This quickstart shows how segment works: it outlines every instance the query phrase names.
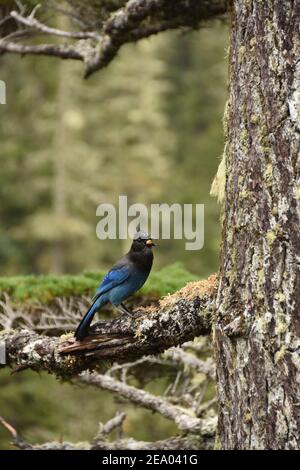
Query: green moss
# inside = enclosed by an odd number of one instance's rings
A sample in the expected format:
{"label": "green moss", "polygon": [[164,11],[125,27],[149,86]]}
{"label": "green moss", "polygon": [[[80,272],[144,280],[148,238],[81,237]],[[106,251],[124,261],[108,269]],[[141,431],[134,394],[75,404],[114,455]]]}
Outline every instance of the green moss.
{"label": "green moss", "polygon": [[[79,275],[47,276],[27,276],[5,277],[0,277],[0,295],[8,294],[14,302],[43,303],[48,303],[56,297],[66,297],[70,296],[75,297],[94,292],[105,273],[103,270],[98,272],[85,272]],[[156,295],[160,297],[174,292],[184,286],[187,282],[197,280],[196,276],[187,271],[181,263],[176,263],[165,267],[159,271],[151,273],[148,281],[140,292],[147,295]]]}
{"label": "green moss", "polygon": [[251,123],[255,125],[259,124],[260,120],[260,117],[257,115],[251,115],[250,120]]}
{"label": "green moss", "polygon": [[276,238],[276,233],[273,231],[271,230],[267,232],[266,237],[269,245],[272,245]]}
{"label": "green moss", "polygon": [[265,285],[265,271],[263,266],[262,268],[258,269],[257,274],[257,298],[260,299],[264,299],[265,297],[264,287]]}
{"label": "green moss", "polygon": [[[38,302],[47,303],[55,297],[70,296],[78,296],[88,292],[93,289],[97,284],[96,277],[96,273],[83,273],[85,274],[74,276],[69,275],[61,276],[28,276],[4,277],[0,278],[0,293],[2,296],[5,292],[15,301],[25,302],[27,301],[31,303]],[[97,273],[98,279],[103,277],[104,273],[102,272]]]}
{"label": "green moss", "polygon": [[285,323],[284,318],[281,320],[276,320],[275,334],[276,333],[278,335],[285,333],[287,331],[288,327],[287,323]]}
{"label": "green moss", "polygon": [[276,293],[275,294],[275,299],[279,301],[280,302],[285,302],[286,298],[286,297],[283,292],[278,292]]}
{"label": "green moss", "polygon": [[248,133],[246,129],[243,129],[240,133],[240,140],[243,141],[247,141],[248,137]]}
{"label": "green moss", "polygon": [[261,146],[261,149],[264,154],[268,155],[272,152],[272,148],[268,146]]}
{"label": "green moss", "polygon": [[187,282],[199,280],[197,276],[187,271],[182,263],[175,263],[165,267],[159,271],[154,272],[150,275],[149,279],[141,291],[144,294],[156,294],[160,296],[166,295],[169,293],[173,293],[185,285]]}
{"label": "green moss", "polygon": [[214,450],[222,450],[222,445],[219,433],[217,432],[216,434],[214,446]]}
{"label": "green moss", "polygon": [[238,53],[238,62],[240,63],[242,62],[245,55],[246,50],[245,46],[241,46]]}
{"label": "green moss", "polygon": [[240,199],[246,199],[249,195],[249,191],[245,190],[244,190],[240,192],[239,195]]}
{"label": "green moss", "polygon": [[264,178],[268,187],[272,186],[273,182],[273,167],[271,163],[268,163],[266,166],[264,173]]}
{"label": "green moss", "polygon": [[284,358],[286,350],[285,346],[282,346],[280,350],[276,352],[275,356],[274,360],[275,358],[275,364],[276,364],[281,360]]}

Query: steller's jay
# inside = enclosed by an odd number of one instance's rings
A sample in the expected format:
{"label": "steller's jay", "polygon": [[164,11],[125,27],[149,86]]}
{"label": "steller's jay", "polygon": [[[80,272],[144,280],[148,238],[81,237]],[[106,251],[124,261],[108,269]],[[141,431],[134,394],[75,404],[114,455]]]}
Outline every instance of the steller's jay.
{"label": "steller's jay", "polygon": [[151,248],[155,245],[150,236],[138,228],[133,240],[131,247],[128,253],[120,259],[104,277],[95,294],[92,304],[84,316],[77,328],[74,335],[77,340],[83,340],[88,334],[90,325],[95,314],[103,306],[109,302],[124,314],[132,314],[126,308],[122,302],[142,287],[148,277],[152,267],[153,259],[153,253]]}

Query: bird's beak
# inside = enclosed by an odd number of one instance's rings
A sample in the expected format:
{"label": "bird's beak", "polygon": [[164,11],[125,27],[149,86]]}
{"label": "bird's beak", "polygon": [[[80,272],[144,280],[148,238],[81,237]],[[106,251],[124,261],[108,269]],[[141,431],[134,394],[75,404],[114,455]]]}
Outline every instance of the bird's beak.
{"label": "bird's beak", "polygon": [[146,242],[146,246],[147,245],[151,247],[152,246],[156,246],[156,245],[153,241],[152,239],[148,239]]}

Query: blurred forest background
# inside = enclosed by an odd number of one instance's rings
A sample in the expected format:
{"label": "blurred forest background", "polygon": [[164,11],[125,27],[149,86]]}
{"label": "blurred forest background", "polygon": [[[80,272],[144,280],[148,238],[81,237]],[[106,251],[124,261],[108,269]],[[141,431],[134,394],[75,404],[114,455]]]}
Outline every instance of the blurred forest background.
{"label": "blurred forest background", "polygon": [[[97,206],[103,202],[117,203],[119,195],[126,194],[130,202],[205,203],[205,244],[201,252],[184,251],[184,241],[162,241],[156,255],[154,271],[174,262],[182,262],[186,270],[201,278],[217,270],[220,229],[218,203],[209,196],[211,183],[216,172],[223,148],[222,117],[225,103],[227,68],[227,27],[219,23],[195,32],[186,34],[169,33],[124,47],[116,60],[107,68],[86,81],[82,79],[81,64],[44,58],[1,57],[0,78],[7,83],[7,104],[0,107],[1,122],[0,137],[1,182],[0,187],[0,276],[12,276],[30,274],[78,273],[108,268],[124,251],[124,242],[98,240],[95,235]],[[35,442],[51,439],[85,440],[94,435],[98,422],[108,420],[120,405],[106,392],[59,383],[53,377],[27,372],[11,377],[8,371],[0,371],[0,413],[30,440]],[[171,424],[162,418],[153,417],[150,412],[134,410],[128,406],[129,419],[126,423],[132,436],[147,440],[164,438],[174,431]],[[156,377],[147,386],[153,393],[162,391],[168,382],[167,378]],[[9,438],[4,430],[0,429],[0,448],[9,448]]]}

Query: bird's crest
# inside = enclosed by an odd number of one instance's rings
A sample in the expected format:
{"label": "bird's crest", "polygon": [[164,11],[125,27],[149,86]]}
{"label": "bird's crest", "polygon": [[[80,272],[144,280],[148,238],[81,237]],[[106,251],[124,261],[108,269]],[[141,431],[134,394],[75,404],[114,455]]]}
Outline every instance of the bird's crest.
{"label": "bird's crest", "polygon": [[139,223],[136,228],[136,232],[134,236],[134,239],[145,239],[147,240],[151,238],[145,231],[141,230],[140,223]]}

